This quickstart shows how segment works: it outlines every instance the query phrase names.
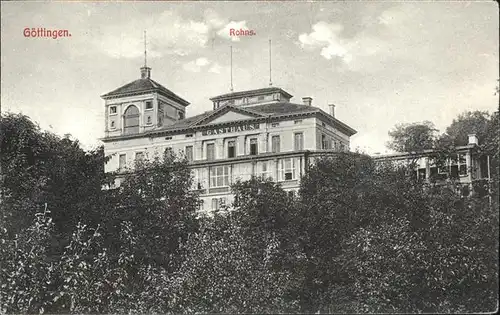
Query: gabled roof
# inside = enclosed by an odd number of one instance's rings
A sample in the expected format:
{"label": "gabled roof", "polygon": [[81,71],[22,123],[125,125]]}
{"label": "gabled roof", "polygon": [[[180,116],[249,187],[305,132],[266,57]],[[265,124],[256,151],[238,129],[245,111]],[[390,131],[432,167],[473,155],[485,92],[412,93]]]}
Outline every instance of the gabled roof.
{"label": "gabled roof", "polygon": [[201,125],[209,122],[231,111],[232,111],[246,115],[248,115],[250,120],[252,118],[265,117],[266,115],[262,113],[249,109],[241,107],[237,107],[232,105],[225,105],[215,110],[207,113],[208,114],[192,124],[191,126]]}
{"label": "gabled roof", "polygon": [[149,78],[141,78],[124,85],[112,91],[101,96],[103,99],[107,99],[119,97],[132,95],[143,94],[152,92],[156,92],[174,100],[181,104],[185,106],[189,105],[190,103],[177,95],[162,85],[153,80]]}
{"label": "gabled roof", "polygon": [[285,102],[273,103],[254,106],[247,108],[239,106],[230,105],[226,105],[218,109],[206,112],[177,122],[162,129],[167,130],[188,128],[202,125],[202,121],[206,121],[211,117],[215,118],[225,113],[230,110],[245,112],[253,115],[257,118],[267,117],[271,119],[291,115],[311,114],[316,113],[323,115],[327,119],[331,121],[344,132],[350,136],[356,133],[356,131],[345,124],[316,107],[301,104],[297,104]]}

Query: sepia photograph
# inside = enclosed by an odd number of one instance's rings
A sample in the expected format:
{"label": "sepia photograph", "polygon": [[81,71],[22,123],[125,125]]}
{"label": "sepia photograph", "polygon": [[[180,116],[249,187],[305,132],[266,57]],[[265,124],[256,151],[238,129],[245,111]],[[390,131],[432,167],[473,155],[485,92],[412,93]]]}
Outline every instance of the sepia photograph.
{"label": "sepia photograph", "polygon": [[1,1],[0,204],[0,314],[419,314],[498,313],[499,300],[499,111],[500,107],[499,6],[495,1]]}

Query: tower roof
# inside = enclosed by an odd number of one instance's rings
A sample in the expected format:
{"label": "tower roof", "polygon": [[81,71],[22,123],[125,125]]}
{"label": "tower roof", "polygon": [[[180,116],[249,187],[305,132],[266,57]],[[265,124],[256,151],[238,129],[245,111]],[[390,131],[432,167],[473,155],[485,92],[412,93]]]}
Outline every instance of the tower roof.
{"label": "tower roof", "polygon": [[162,85],[148,77],[144,78],[138,79],[122,86],[116,89],[101,96],[104,99],[108,99],[121,97],[156,92],[167,97],[172,99],[185,106],[189,105],[190,103],[174,93]]}

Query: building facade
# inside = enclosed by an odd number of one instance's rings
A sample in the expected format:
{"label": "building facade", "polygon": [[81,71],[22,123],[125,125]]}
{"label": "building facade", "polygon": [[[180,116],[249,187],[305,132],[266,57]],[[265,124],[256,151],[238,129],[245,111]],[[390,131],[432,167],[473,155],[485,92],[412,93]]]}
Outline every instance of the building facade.
{"label": "building facade", "polygon": [[[415,170],[413,175],[420,180],[427,182],[433,182],[439,184],[454,183],[462,195],[469,195],[470,192],[477,192],[484,195],[488,189],[491,178],[491,173],[490,156],[483,154],[480,150],[478,140],[475,134],[469,134],[468,145],[455,147],[453,151],[445,154],[440,153],[434,150],[426,150],[419,152],[407,153],[409,152],[384,155],[374,155],[373,159],[378,162],[390,162],[407,165],[412,164]],[[481,184],[474,187],[474,183]]]}
{"label": "building facade", "polygon": [[[237,179],[246,180],[254,176],[262,176],[280,182],[285,190],[296,191],[299,187],[301,175],[306,171],[310,159],[317,155],[349,150],[350,138],[356,131],[336,118],[332,104],[328,113],[312,105],[312,98],[304,97],[301,104],[293,103],[291,95],[282,89],[274,87],[225,94],[211,98],[213,110],[191,117],[185,115],[188,102],[152,79],[150,67],[141,67],[141,78],[101,96],[105,102],[105,135],[103,139],[106,156],[111,157],[105,168],[106,172],[127,172],[134,168],[135,160],[161,155],[167,150],[187,158],[194,176],[193,188],[199,191],[203,205],[201,210],[216,210],[224,204],[232,202],[230,186]],[[120,180],[118,176],[114,184],[119,186]]]}

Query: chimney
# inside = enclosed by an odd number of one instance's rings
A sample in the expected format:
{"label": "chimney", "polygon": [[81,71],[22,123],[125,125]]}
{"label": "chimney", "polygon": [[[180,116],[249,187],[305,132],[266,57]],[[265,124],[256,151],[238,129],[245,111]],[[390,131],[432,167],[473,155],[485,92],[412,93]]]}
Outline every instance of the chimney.
{"label": "chimney", "polygon": [[312,98],[310,97],[303,97],[302,100],[304,104],[304,105],[309,106],[311,106],[312,102]]}
{"label": "chimney", "polygon": [[328,104],[330,112],[330,115],[335,118],[335,104]]}
{"label": "chimney", "polygon": [[151,75],[151,68],[150,68],[146,66],[140,68],[141,74],[141,79],[149,79]]}
{"label": "chimney", "polygon": [[478,139],[476,135],[477,134],[469,134],[468,137],[468,144],[471,145],[478,145]]}

